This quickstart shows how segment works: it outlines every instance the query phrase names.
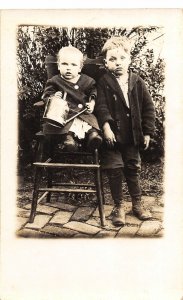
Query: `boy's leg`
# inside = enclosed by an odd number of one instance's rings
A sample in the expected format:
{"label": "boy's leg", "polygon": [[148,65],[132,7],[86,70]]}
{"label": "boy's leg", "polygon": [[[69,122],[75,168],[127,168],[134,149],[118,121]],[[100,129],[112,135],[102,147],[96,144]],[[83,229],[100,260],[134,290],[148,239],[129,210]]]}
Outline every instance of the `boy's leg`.
{"label": "boy's leg", "polygon": [[122,168],[124,166],[121,154],[119,150],[114,148],[115,149],[108,149],[105,144],[104,142],[100,150],[100,159],[102,168],[107,171],[107,176],[109,180],[109,184],[113,201],[114,201],[114,207],[112,221],[115,226],[123,226],[125,223],[125,218],[124,203],[122,189],[122,181],[123,177]]}
{"label": "boy's leg", "polygon": [[107,175],[109,180],[109,184],[111,192],[112,197],[115,205],[114,207],[112,219],[112,223],[116,226],[120,226],[125,225],[125,216],[124,203],[122,189],[122,168],[115,168],[113,169],[108,169],[107,171]]}
{"label": "boy's leg", "polygon": [[121,150],[122,156],[124,163],[124,173],[128,187],[129,192],[132,199],[132,201],[133,213],[140,219],[145,220],[151,218],[151,216],[150,212],[144,209],[143,204],[141,198],[141,190],[140,181],[139,176],[140,178],[141,165],[141,161],[138,147],[131,145],[124,145]]}

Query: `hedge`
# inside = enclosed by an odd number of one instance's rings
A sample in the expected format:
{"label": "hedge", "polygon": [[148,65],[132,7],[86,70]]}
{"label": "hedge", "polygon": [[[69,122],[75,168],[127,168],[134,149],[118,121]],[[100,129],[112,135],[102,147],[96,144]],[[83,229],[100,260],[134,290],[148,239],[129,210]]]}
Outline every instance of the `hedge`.
{"label": "hedge", "polygon": [[[155,59],[154,52],[155,49],[151,41],[155,34],[161,32],[161,28],[153,26],[146,27],[122,28],[73,28],[71,29],[60,27],[30,26],[20,25],[17,30],[17,64],[18,68],[17,81],[18,86],[19,128],[19,157],[20,165],[24,165],[33,161],[33,157],[35,145],[35,133],[40,130],[39,114],[34,105],[35,102],[40,101],[47,78],[45,59],[47,55],[56,55],[61,47],[66,46],[70,44],[78,48],[89,58],[95,58],[101,55],[101,50],[103,45],[108,38],[114,35],[126,35],[132,40],[133,44],[131,55],[131,63],[130,67],[132,71],[139,74],[145,81],[147,85],[154,102],[156,110],[156,129],[155,136],[148,151],[142,153],[144,159],[148,161],[155,161],[164,155],[164,130],[165,108],[164,85],[164,73],[165,63],[161,55]],[[157,38],[161,38],[160,34]]]}

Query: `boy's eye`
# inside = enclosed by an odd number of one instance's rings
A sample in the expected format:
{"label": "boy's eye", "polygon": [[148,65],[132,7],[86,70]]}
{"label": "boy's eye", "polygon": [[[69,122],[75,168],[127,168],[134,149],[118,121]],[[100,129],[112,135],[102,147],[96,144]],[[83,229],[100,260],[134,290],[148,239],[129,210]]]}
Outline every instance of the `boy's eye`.
{"label": "boy's eye", "polygon": [[64,62],[62,63],[60,64],[62,65],[66,65],[68,64]]}
{"label": "boy's eye", "polygon": [[113,62],[114,60],[115,62],[115,58],[110,58],[109,61]]}

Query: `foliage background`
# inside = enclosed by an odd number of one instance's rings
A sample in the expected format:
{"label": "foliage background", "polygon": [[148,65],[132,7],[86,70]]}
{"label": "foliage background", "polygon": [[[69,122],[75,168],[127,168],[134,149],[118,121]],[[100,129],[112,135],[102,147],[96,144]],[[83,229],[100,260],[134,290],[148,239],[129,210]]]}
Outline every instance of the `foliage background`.
{"label": "foliage background", "polygon": [[164,85],[164,73],[165,63],[163,57],[161,57],[161,44],[156,41],[162,41],[163,33],[163,29],[153,26],[145,27],[123,28],[72,28],[37,26],[30,26],[20,25],[17,29],[17,71],[18,91],[19,133],[18,159],[20,172],[26,165],[31,163],[34,159],[34,152],[36,143],[35,138],[35,133],[40,130],[39,112],[34,106],[35,102],[40,101],[47,78],[45,59],[47,55],[56,55],[61,47],[66,46],[70,44],[78,48],[89,58],[95,58],[99,56],[103,45],[108,38],[114,35],[126,35],[132,40],[131,63],[130,68],[141,76],[145,80],[154,102],[156,110],[156,131],[155,136],[148,151],[142,153],[143,160],[150,162],[157,162],[164,154],[164,130],[165,108]]}

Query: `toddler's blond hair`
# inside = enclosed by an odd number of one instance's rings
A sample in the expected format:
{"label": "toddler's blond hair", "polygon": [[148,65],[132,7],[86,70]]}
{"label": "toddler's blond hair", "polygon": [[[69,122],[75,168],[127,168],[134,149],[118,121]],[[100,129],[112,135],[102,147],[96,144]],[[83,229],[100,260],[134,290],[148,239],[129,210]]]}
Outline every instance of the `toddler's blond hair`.
{"label": "toddler's blond hair", "polygon": [[67,47],[62,47],[59,51],[57,55],[57,63],[59,63],[61,57],[63,57],[66,53],[70,53],[74,54],[78,56],[81,62],[81,64],[83,64],[84,56],[83,58],[83,53],[78,49],[72,46],[65,46]]}

